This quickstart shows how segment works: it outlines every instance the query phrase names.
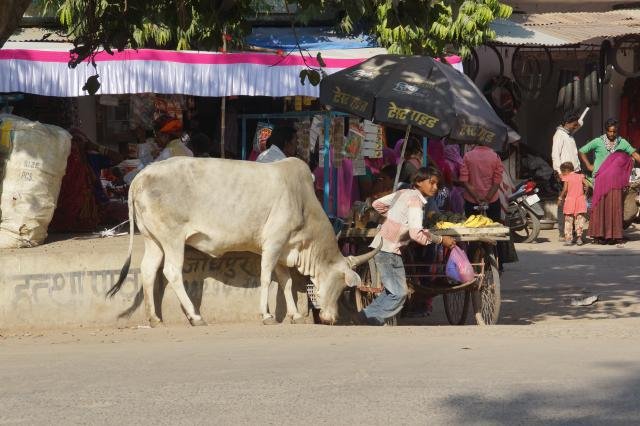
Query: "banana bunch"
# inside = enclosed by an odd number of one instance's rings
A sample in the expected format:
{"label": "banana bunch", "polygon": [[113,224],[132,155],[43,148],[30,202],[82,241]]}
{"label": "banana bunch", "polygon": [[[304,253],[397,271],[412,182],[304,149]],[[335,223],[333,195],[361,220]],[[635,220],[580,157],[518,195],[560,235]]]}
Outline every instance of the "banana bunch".
{"label": "banana bunch", "polygon": [[496,226],[500,224],[494,222],[486,216],[482,215],[472,215],[464,221],[456,222],[441,220],[435,223],[435,228],[440,230],[453,228],[458,227],[478,228]]}
{"label": "banana bunch", "polygon": [[491,219],[486,216],[482,215],[472,215],[461,225],[469,228],[473,228],[488,227],[498,225],[497,223],[492,221]]}
{"label": "banana bunch", "polygon": [[440,221],[435,224],[435,228],[438,229],[447,229],[455,227],[458,227],[463,226],[459,223],[456,223],[444,221]]}

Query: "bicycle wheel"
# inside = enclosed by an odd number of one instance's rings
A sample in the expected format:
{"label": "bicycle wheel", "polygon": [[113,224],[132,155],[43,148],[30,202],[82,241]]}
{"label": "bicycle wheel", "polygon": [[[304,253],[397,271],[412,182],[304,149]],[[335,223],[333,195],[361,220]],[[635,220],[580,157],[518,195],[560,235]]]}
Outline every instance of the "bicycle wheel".
{"label": "bicycle wheel", "polygon": [[[487,49],[492,51],[496,56],[498,65],[498,72],[496,76],[494,77],[502,77],[504,74],[504,60],[498,49],[493,45],[491,44],[485,44],[483,47]],[[479,59],[478,62],[478,68],[481,68],[480,61]],[[487,65],[486,63],[484,67],[486,69]],[[486,61],[489,62],[490,64],[490,61]]]}
{"label": "bicycle wheel", "polygon": [[500,285],[500,279],[497,262],[496,258],[492,251],[488,250],[484,244],[476,246],[472,256],[473,263],[480,263],[484,262],[484,274],[478,288],[472,292],[471,296],[477,325],[492,325],[498,323],[501,302]]}
{"label": "bicycle wheel", "polygon": [[640,41],[640,37],[636,35],[629,35],[622,37],[615,40],[613,48],[607,52],[609,61],[617,72],[622,75],[629,78],[640,77],[640,69],[635,66],[635,64],[629,69],[623,67],[618,60],[618,52],[621,51],[625,53],[628,51],[637,52],[638,44]]}
{"label": "bicycle wheel", "polygon": [[459,291],[452,293],[447,293],[443,294],[443,299],[445,314],[450,325],[462,325],[466,323],[470,298],[470,291]]}
{"label": "bicycle wheel", "polygon": [[532,48],[524,46],[518,46],[515,50],[512,57],[511,68],[514,79],[525,96],[530,99],[537,99],[542,92],[543,88],[547,87],[553,75],[553,60],[550,50],[544,46]]}

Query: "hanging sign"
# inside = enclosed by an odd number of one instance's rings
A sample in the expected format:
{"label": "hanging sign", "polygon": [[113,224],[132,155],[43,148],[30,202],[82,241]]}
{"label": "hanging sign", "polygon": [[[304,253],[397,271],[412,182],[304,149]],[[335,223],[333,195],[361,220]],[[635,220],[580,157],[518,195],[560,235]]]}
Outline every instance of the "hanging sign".
{"label": "hanging sign", "polygon": [[267,141],[271,135],[273,130],[273,125],[269,123],[258,122],[254,139],[253,148],[256,152],[260,153],[266,150],[266,145]]}

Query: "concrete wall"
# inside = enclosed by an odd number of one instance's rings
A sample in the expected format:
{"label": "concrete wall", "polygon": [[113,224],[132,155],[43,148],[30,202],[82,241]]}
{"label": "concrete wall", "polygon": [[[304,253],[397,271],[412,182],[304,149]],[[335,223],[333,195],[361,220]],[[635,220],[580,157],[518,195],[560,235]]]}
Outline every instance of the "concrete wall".
{"label": "concrete wall", "polygon": [[[105,293],[116,281],[127,252],[128,237],[84,240],[67,240],[30,249],[0,250],[0,329],[30,327],[89,326],[133,326],[147,323],[143,306],[135,305],[136,295],[141,287],[139,267],[143,249],[141,238],[137,236],[130,273],[120,293],[110,300],[105,299]],[[247,253],[233,253],[221,258],[214,259],[190,248],[186,253],[184,276],[187,291],[207,322],[259,322],[259,256]],[[188,324],[173,291],[169,287],[164,293],[165,283],[160,279],[155,292],[160,295],[162,317],[166,323]],[[285,318],[286,308],[282,293],[276,284],[272,282],[270,294],[270,308],[280,322]],[[308,315],[306,293],[302,277],[297,276],[294,282],[300,313]]]}

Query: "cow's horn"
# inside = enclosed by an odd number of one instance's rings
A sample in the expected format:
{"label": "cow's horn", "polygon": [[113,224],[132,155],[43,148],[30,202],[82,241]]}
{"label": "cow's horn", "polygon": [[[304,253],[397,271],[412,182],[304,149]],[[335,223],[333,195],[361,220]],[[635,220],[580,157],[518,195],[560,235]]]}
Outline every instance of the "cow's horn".
{"label": "cow's horn", "polygon": [[374,257],[381,249],[383,243],[381,239],[378,247],[370,252],[361,255],[355,256],[348,256],[346,259],[351,269],[353,269],[358,266],[368,261]]}

